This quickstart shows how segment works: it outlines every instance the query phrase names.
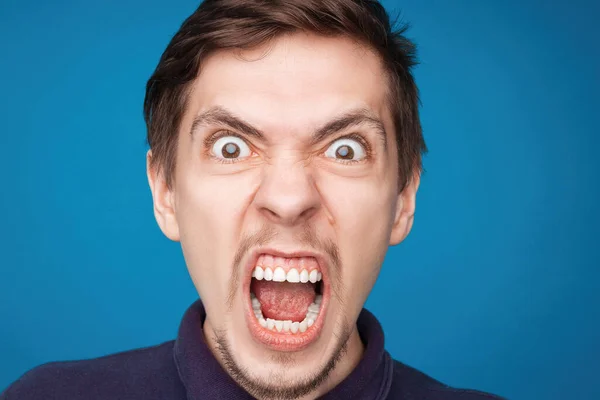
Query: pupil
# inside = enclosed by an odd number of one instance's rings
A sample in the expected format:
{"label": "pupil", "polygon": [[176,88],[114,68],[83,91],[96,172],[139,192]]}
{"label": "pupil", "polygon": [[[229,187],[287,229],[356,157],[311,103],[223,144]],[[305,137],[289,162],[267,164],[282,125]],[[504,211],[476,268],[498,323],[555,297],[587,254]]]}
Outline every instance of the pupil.
{"label": "pupil", "polygon": [[240,155],[240,151],[239,146],[233,143],[227,143],[223,148],[223,150],[222,155],[226,158],[235,158]]}
{"label": "pupil", "polygon": [[354,155],[354,151],[353,150],[350,146],[345,145],[340,147],[337,151],[337,155],[341,158],[348,159],[352,159]]}

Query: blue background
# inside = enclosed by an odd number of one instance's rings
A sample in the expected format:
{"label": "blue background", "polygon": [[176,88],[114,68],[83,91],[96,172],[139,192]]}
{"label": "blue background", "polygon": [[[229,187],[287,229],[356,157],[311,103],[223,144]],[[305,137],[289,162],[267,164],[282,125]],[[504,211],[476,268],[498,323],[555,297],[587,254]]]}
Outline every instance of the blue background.
{"label": "blue background", "polygon": [[[597,241],[600,236],[598,130],[600,64],[598,47],[600,7],[596,1],[451,1],[406,0],[384,2],[389,11],[400,10],[413,27],[408,34],[420,44],[421,66],[415,71],[422,95],[422,119],[430,153],[426,158],[414,231],[404,243],[390,250],[378,283],[367,305],[382,321],[393,356],[449,384],[491,391],[515,399],[599,399],[600,360],[600,258]],[[0,208],[0,391],[31,367],[52,360],[88,358],[173,339],[182,313],[197,296],[187,273],[179,246],[163,237],[153,218],[151,198],[145,175],[145,129],[141,113],[145,84],[171,36],[197,5],[197,1],[2,1],[0,8],[0,166],[2,173]]]}

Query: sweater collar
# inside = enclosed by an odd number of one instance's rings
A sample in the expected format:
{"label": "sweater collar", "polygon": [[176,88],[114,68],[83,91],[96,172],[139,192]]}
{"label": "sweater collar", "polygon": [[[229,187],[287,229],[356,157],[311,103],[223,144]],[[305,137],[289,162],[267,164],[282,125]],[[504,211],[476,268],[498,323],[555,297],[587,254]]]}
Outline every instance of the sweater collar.
{"label": "sweater collar", "polygon": [[[254,399],[241,388],[226,372],[221,366],[207,345],[203,330],[203,326],[206,315],[202,304],[199,299],[187,309],[181,322],[174,348],[174,357],[180,378],[186,390],[188,400],[197,400],[211,398],[223,398],[239,400]],[[325,400],[363,398],[384,399],[391,385],[393,364],[390,356],[384,349],[384,335],[381,326],[375,317],[364,308],[360,313],[357,323],[359,334],[365,346],[363,356],[353,371],[339,384],[320,399]]]}

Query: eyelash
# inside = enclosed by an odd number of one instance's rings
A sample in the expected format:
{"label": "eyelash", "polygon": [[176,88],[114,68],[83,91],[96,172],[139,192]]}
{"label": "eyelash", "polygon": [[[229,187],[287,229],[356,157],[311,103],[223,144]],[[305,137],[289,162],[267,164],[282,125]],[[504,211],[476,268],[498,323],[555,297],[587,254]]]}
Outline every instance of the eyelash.
{"label": "eyelash", "polygon": [[[207,138],[204,142],[206,151],[213,160],[223,164],[231,164],[239,161],[235,159],[230,159],[218,158],[211,154],[211,149],[216,141],[223,137],[232,136],[239,138],[247,143],[247,141],[243,136],[232,131],[223,130],[216,133]],[[340,139],[351,139],[360,143],[365,148],[365,158],[361,160],[344,160],[340,159],[335,161],[344,164],[356,164],[370,160],[372,155],[372,149],[367,140],[361,135],[357,133],[351,133],[353,134],[344,135],[336,138],[329,143],[328,146]]]}

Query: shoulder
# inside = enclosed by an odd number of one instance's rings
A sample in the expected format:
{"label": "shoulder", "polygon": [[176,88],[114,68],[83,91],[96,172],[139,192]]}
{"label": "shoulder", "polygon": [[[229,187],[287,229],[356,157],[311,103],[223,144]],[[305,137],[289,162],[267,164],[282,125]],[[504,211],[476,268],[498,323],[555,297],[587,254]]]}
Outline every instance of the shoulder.
{"label": "shoulder", "polygon": [[394,374],[389,399],[434,400],[504,400],[502,397],[475,390],[453,388],[440,382],[418,370],[402,363],[398,361],[394,360]]}
{"label": "shoulder", "polygon": [[173,341],[156,346],[128,351],[93,359],[73,361],[47,363],[30,370],[15,382],[0,396],[0,400],[56,399],[88,400],[97,399],[153,399],[178,398],[176,394],[181,393],[182,389],[173,359]]}

